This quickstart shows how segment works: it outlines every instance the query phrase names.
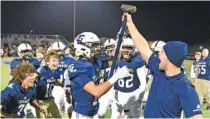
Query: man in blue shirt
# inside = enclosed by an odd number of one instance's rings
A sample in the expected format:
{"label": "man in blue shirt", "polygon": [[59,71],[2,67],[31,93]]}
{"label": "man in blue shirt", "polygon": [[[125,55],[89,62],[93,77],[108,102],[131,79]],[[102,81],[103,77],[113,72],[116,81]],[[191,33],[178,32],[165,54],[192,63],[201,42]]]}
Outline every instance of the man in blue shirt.
{"label": "man in blue shirt", "polygon": [[207,109],[210,109],[210,63],[209,50],[206,48],[205,47],[202,51],[202,56],[199,60],[198,63],[199,69],[199,73],[197,78],[198,78],[195,82],[195,87],[199,97],[201,105],[203,104],[203,98],[205,98],[207,102],[208,106],[207,105]]}
{"label": "man in blue shirt", "polygon": [[144,114],[145,118],[180,118],[182,109],[184,112],[186,117],[202,118],[202,113],[198,96],[194,88],[189,81],[181,68],[180,68],[184,60],[188,53],[187,44],[179,41],[171,41],[167,43],[159,53],[158,57],[152,53],[146,40],[139,32],[134,24],[132,20],[131,15],[125,13],[122,17],[126,16],[127,22],[127,26],[133,41],[136,47],[147,64],[149,69],[153,73],[154,77],[150,91]]}

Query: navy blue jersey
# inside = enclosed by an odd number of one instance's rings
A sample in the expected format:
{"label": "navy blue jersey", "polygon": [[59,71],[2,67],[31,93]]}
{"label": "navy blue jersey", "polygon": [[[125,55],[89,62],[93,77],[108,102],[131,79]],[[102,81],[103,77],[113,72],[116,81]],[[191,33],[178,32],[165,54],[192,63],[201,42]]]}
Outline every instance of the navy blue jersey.
{"label": "navy blue jersey", "polygon": [[210,57],[206,57],[205,59],[201,58],[200,59],[198,62],[199,70],[200,71],[198,75],[198,78],[201,79],[210,80]]}
{"label": "navy blue jersey", "polygon": [[56,81],[60,79],[60,75],[62,74],[62,70],[61,72],[57,67],[57,69],[53,71],[47,66],[49,65],[45,65],[45,66],[39,68],[37,71],[39,75],[39,77],[37,81],[37,87],[36,89],[37,93],[36,98],[39,100],[43,100],[48,99],[52,97],[52,91],[56,82]]}
{"label": "navy blue jersey", "polygon": [[198,114],[202,114],[202,113],[198,96],[194,88],[186,76],[183,71],[183,69],[181,73],[174,76],[167,76],[164,71],[160,71],[159,68],[159,64],[158,59],[153,53],[150,58],[148,62],[148,68],[154,73],[153,80],[148,98],[146,105],[146,107],[144,113],[144,117],[147,118],[180,118],[181,116],[181,111],[184,110],[185,115],[187,118]]}
{"label": "navy blue jersey", "polygon": [[[19,58],[16,58],[12,60],[10,66],[11,71],[13,69],[19,64],[23,62],[23,60]],[[36,68],[37,70],[40,66],[41,62],[34,58],[30,58],[29,61],[29,63],[33,64]]]}
{"label": "navy blue jersey", "polygon": [[118,61],[117,65],[116,63],[116,68],[120,68],[124,66],[126,66],[132,71],[129,76],[130,77],[126,77],[120,80],[119,79],[117,83],[115,83],[114,88],[114,89],[124,92],[131,92],[139,88],[140,84],[140,83],[137,73],[137,69],[145,65],[145,63],[142,58],[138,55],[133,56],[130,60],[131,61],[126,61],[122,59]]}
{"label": "navy blue jersey", "polygon": [[102,79],[100,80],[100,84],[103,83],[109,79],[109,75],[111,70],[111,67],[101,70]]}
{"label": "navy blue jersey", "polygon": [[[109,63],[109,58],[108,55],[105,54],[100,56],[100,58],[98,59],[98,61],[101,67],[102,70],[107,68],[110,66],[108,64]],[[100,64],[101,63],[101,64]]]}
{"label": "navy blue jersey", "polygon": [[109,79],[109,76],[111,71],[111,67],[107,68],[106,67],[105,73],[104,71],[103,77],[105,81]]}
{"label": "navy blue jersey", "polygon": [[74,62],[74,59],[66,56],[63,57],[63,58],[59,60],[58,68],[62,73],[61,78],[61,82],[64,83],[63,77],[64,73],[64,72],[67,68],[69,65],[70,64]]}
{"label": "navy blue jersey", "polygon": [[65,75],[67,75],[67,78],[65,78],[65,86],[70,85],[71,85],[72,89],[72,95],[75,101],[74,111],[80,114],[88,116],[93,116],[98,113],[99,104],[98,100],[92,95],[84,90],[83,87],[88,83],[92,81],[97,85],[99,84],[101,78],[100,69],[98,64],[92,63],[88,61],[83,59],[78,59],[80,60],[77,60],[72,64],[69,65],[68,70],[66,70]]}
{"label": "navy blue jersey", "polygon": [[35,98],[36,91],[35,87],[30,88],[27,90],[22,88],[22,87],[18,81],[12,80],[8,86],[2,91],[1,92],[1,100],[2,110],[5,112],[9,114],[16,113],[18,115],[22,118],[25,116],[24,109],[26,105],[29,101],[32,102]]}

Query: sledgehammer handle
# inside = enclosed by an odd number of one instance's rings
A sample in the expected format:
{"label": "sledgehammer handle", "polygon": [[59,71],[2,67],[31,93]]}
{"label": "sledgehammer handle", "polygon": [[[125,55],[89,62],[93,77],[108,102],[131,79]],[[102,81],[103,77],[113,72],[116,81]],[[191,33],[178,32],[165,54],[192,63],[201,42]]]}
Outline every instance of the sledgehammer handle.
{"label": "sledgehammer handle", "polygon": [[121,45],[123,38],[122,40],[123,36],[124,32],[125,32],[127,19],[126,16],[125,17],[122,24],[119,36],[119,39],[118,40],[116,49],[113,61],[111,68],[110,75],[109,73],[109,78],[111,78],[113,74],[116,64],[119,52]]}

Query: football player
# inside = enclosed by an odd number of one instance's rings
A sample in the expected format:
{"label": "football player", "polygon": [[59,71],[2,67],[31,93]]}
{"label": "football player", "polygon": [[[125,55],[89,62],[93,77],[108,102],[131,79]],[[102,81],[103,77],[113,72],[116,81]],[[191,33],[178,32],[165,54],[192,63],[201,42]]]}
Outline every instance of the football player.
{"label": "football player", "polygon": [[32,106],[36,108],[39,111],[44,114],[45,117],[49,117],[49,115],[46,109],[47,108],[43,108],[40,106],[35,98],[36,90],[34,83],[36,76],[36,68],[31,64],[27,62],[23,62],[19,64],[12,70],[11,75],[13,76],[13,80],[11,80],[10,84],[2,91],[1,92],[1,117],[4,118],[23,118],[25,115],[24,108],[25,108],[27,103],[30,102]]}
{"label": "football player", "polygon": [[59,68],[61,72],[60,77],[60,82],[59,84],[57,83],[54,88],[53,90],[53,94],[52,94],[55,100],[55,102],[60,112],[64,104],[66,115],[65,113],[66,118],[70,118],[71,117],[71,113],[73,110],[71,99],[71,98],[70,94],[68,90],[64,90],[63,85],[64,81],[63,76],[65,70],[67,69],[68,65],[74,61],[73,57],[69,57],[65,55],[65,52],[66,46],[63,42],[57,41],[53,43],[48,49],[50,49],[50,51],[54,51],[58,53],[59,57],[59,61],[58,68]]}
{"label": "football player", "polygon": [[[32,64],[38,69],[40,65],[40,62],[36,59],[32,57],[32,48],[29,44],[25,43],[21,43],[18,47],[17,49],[17,53],[19,57],[12,60],[10,66],[11,71],[19,64],[22,62],[28,62]],[[10,74],[9,80],[13,79],[12,78],[12,77]]]}
{"label": "football player", "polygon": [[121,117],[127,118],[125,117],[130,116],[134,118],[140,118],[141,110],[141,103],[144,93],[146,86],[146,72],[145,63],[141,57],[137,54],[135,52],[135,48],[133,43],[131,39],[130,38],[126,38],[124,39],[123,39],[121,51],[121,56],[122,58],[117,62],[116,67],[117,68],[124,67],[122,66],[126,66],[133,72],[130,72],[129,77],[124,78],[118,81],[114,86],[114,99],[112,105],[112,114],[111,118],[114,119]]}
{"label": "football player", "polygon": [[[56,105],[53,97],[52,96],[52,92],[56,82],[60,79],[60,76],[61,72],[58,68],[58,63],[59,57],[57,53],[52,51],[51,51],[46,54],[45,59],[46,65],[42,67],[40,67],[37,71],[39,77],[37,81],[37,86],[36,91],[37,93],[36,98],[39,102],[39,103],[42,107],[46,107],[48,111],[54,119],[55,118],[61,118],[59,111]],[[37,118],[42,118],[45,116],[43,115],[37,111],[36,112]]]}
{"label": "football player", "polygon": [[[101,57],[105,59],[103,63],[102,64],[106,64],[106,66],[104,65],[104,67],[102,66],[103,67],[101,71],[102,71],[102,78],[101,82],[103,82],[107,81],[109,76],[110,70],[114,56],[115,51],[116,41],[113,39],[107,39],[104,44],[105,54],[104,52],[105,56],[104,54],[105,57]],[[101,118],[104,118],[105,115],[108,109],[108,108],[112,101],[113,95],[113,86],[108,92],[99,98],[99,102],[100,104],[98,112],[98,116]]]}
{"label": "football player", "polygon": [[36,59],[40,62],[40,66],[44,66],[45,65],[44,58],[44,57],[46,53],[46,49],[42,47],[38,47],[36,50]]}
{"label": "football player", "polygon": [[98,118],[98,114],[97,116],[99,105],[98,98],[100,97],[109,90],[116,81],[129,75],[129,71],[127,67],[123,67],[117,70],[115,74],[107,81],[101,84],[99,84],[101,77],[100,71],[100,67],[98,61],[99,56],[100,58],[100,41],[98,37],[94,33],[90,32],[83,32],[76,37],[74,41],[74,45],[75,49],[76,49],[75,54],[77,58],[74,63],[69,65],[68,69],[66,70],[64,74],[65,80],[65,86],[71,86],[73,99],[75,100],[74,110],[72,114],[72,118],[79,118],[83,119],[88,118]]}

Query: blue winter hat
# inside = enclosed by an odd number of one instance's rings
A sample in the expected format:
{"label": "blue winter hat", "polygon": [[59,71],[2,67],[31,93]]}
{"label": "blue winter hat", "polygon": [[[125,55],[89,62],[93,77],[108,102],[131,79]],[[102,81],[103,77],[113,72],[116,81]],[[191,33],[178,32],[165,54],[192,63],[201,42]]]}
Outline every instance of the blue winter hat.
{"label": "blue winter hat", "polygon": [[181,66],[188,53],[188,47],[186,43],[179,41],[168,41],[166,45],[165,44],[163,48],[164,50],[166,55],[170,62],[178,67],[182,67]]}

